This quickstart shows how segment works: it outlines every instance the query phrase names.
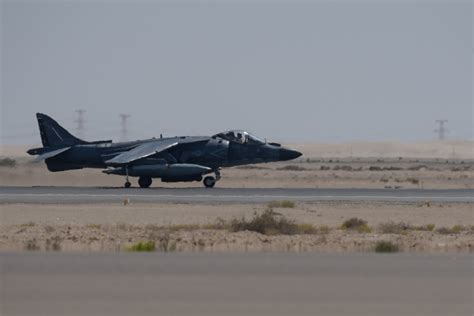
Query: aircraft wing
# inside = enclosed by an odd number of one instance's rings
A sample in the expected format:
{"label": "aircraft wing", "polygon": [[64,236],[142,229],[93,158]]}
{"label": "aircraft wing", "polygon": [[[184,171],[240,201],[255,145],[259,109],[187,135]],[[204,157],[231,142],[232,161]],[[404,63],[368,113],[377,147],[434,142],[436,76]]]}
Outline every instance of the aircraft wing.
{"label": "aircraft wing", "polygon": [[41,154],[35,158],[34,162],[39,162],[46,159],[51,158],[60,154],[70,149],[72,147],[66,147],[62,148],[46,152]]}
{"label": "aircraft wing", "polygon": [[122,153],[109,160],[104,162],[108,165],[121,165],[126,164],[164,151],[179,144],[179,142],[175,139],[168,140],[160,140],[144,143],[128,151]]}

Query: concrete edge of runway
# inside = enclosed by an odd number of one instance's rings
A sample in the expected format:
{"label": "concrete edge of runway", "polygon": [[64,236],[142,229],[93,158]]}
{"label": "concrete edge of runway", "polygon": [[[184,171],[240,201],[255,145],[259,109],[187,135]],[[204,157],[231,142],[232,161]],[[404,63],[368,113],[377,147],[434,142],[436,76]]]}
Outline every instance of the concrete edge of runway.
{"label": "concrete edge of runway", "polygon": [[216,188],[212,189],[198,188],[151,188],[145,189],[135,188],[131,189],[94,187],[5,187],[0,187],[0,203],[101,203],[117,201],[126,198],[141,202],[176,202],[245,203],[267,202],[273,200],[318,201],[371,201],[404,202],[434,201],[439,202],[474,202],[474,190],[468,189],[441,189],[437,190],[429,189],[370,189],[348,188],[321,189],[301,188]]}

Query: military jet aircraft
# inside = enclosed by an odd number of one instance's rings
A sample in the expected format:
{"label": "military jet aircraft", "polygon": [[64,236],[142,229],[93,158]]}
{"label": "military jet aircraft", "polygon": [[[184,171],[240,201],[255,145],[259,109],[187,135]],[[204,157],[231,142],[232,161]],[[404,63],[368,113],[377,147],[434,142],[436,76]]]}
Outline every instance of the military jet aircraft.
{"label": "military jet aircraft", "polygon": [[138,177],[138,183],[140,187],[147,188],[151,185],[153,178],[159,178],[164,182],[202,181],[205,187],[212,188],[221,177],[220,168],[241,165],[290,160],[302,156],[301,152],[284,148],[279,143],[268,143],[263,139],[245,131],[235,130],[219,133],[210,137],[192,136],[173,137],[165,138],[161,137],[135,141],[114,143],[110,140],[105,140],[88,142],[75,137],[50,117],[41,113],[36,113],[43,147],[30,149],[26,152],[31,155],[38,155],[36,161],[45,161],[48,169],[53,172],[86,168],[102,168],[104,173],[125,176],[126,181],[124,185],[128,189],[131,185],[128,177]]}

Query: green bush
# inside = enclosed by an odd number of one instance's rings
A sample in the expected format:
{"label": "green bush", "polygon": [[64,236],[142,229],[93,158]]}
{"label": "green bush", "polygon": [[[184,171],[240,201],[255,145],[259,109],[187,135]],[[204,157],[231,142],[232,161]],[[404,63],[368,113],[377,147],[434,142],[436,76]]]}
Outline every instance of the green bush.
{"label": "green bush", "polygon": [[140,242],[133,245],[127,248],[128,251],[141,252],[150,252],[155,251],[155,242],[153,241],[149,241],[145,242]]}
{"label": "green bush", "polygon": [[282,200],[284,201],[272,201],[268,203],[268,207],[271,208],[294,208],[295,206],[295,202],[287,200]]}
{"label": "green bush", "polygon": [[396,244],[390,241],[377,241],[376,245],[375,246],[375,252],[380,253],[389,253],[398,252],[399,250],[399,246]]}

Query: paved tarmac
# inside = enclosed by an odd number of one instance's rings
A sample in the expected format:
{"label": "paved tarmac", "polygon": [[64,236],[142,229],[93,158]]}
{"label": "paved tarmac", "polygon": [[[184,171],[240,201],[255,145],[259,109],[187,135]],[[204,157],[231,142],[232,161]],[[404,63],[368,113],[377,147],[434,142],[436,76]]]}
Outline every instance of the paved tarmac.
{"label": "paved tarmac", "polygon": [[442,202],[474,202],[474,190],[464,189],[433,190],[415,189],[324,189],[296,188],[215,188],[211,189],[201,188],[151,188],[147,189],[133,188],[69,187],[0,187],[0,203],[82,203],[115,202],[119,199],[129,198],[136,202],[231,202],[235,203],[250,202],[267,202],[273,200],[281,200],[286,199],[300,201],[341,200],[354,201],[423,201],[428,200]]}
{"label": "paved tarmac", "polygon": [[0,315],[18,315],[248,315],[473,315],[473,270],[474,256],[463,254],[437,255],[415,254],[320,254],[316,253],[294,254],[271,254],[135,253],[82,254],[73,253],[0,253],[1,278]]}

